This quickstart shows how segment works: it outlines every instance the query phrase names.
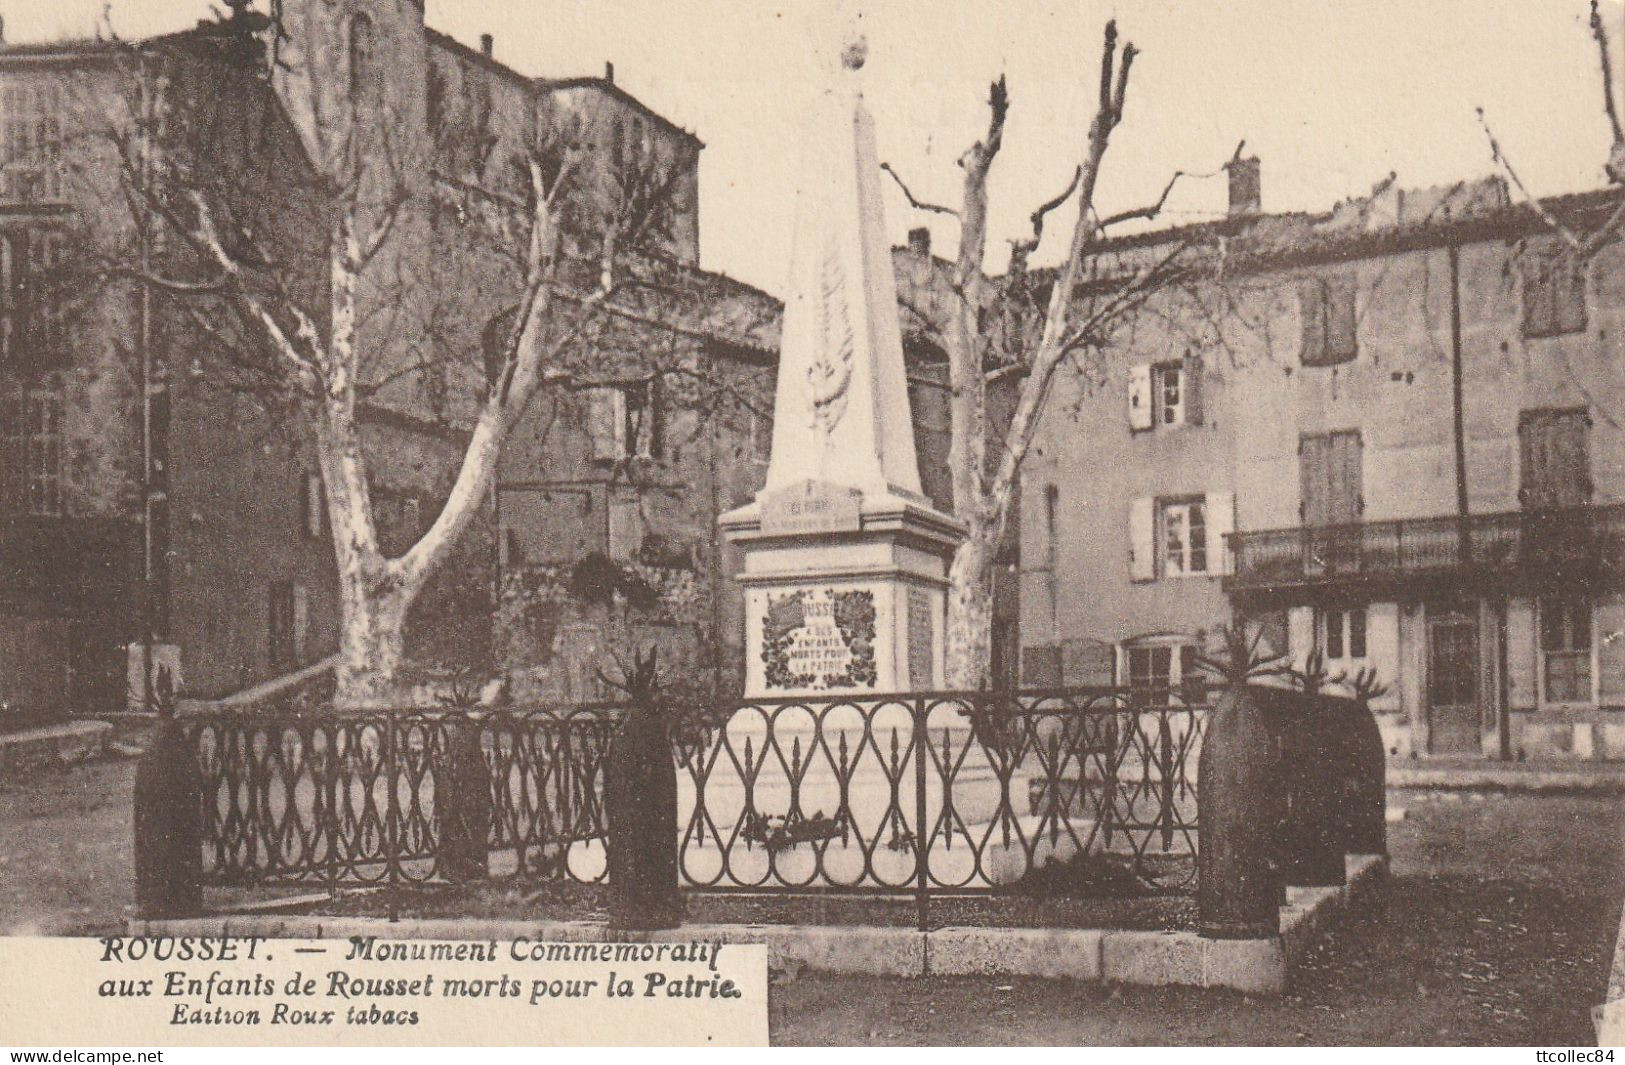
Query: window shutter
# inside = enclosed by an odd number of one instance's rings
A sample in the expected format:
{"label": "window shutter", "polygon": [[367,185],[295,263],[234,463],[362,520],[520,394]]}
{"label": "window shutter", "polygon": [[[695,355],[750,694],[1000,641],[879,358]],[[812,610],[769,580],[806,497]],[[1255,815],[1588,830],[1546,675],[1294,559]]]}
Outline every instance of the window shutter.
{"label": "window shutter", "polygon": [[1326,318],[1325,357],[1323,363],[1328,365],[1352,360],[1357,355],[1357,311],[1356,286],[1353,277],[1341,277],[1325,282],[1326,304],[1325,310]]}
{"label": "window shutter", "polygon": [[1152,374],[1150,364],[1137,364],[1130,367],[1129,392],[1129,423],[1132,431],[1147,430],[1153,426],[1152,401]]}
{"label": "window shutter", "polygon": [[1390,690],[1373,701],[1373,707],[1379,710],[1394,710],[1400,707],[1398,687],[1399,667],[1399,616],[1397,603],[1372,603],[1367,607],[1366,664],[1375,672],[1378,683],[1387,685]]}
{"label": "window shutter", "polygon": [[666,415],[662,381],[662,377],[658,375],[650,380],[647,387],[647,400],[646,419],[648,426],[647,448],[646,454],[654,458],[662,458],[664,454],[664,444]]}
{"label": "window shutter", "polygon": [[1203,405],[1204,400],[1203,361],[1199,352],[1186,351],[1183,361],[1185,420],[1187,425],[1202,425],[1204,416]]}
{"label": "window shutter", "polygon": [[309,611],[308,593],[304,585],[295,583],[293,587],[292,618],[292,646],[295,663],[304,661],[307,646]]}
{"label": "window shutter", "polygon": [[1537,701],[1536,633],[1533,601],[1529,599],[1510,599],[1507,605],[1507,678],[1508,704],[1511,709],[1534,709]]}
{"label": "window shutter", "polygon": [[1227,575],[1233,572],[1227,537],[1234,527],[1234,495],[1229,492],[1211,492],[1206,495],[1206,552],[1210,574]]}
{"label": "window shutter", "polygon": [[1314,608],[1307,606],[1296,606],[1288,610],[1288,640],[1290,661],[1293,667],[1303,670],[1309,656],[1316,644]]}
{"label": "window shutter", "polygon": [[1593,625],[1593,638],[1597,649],[1599,702],[1616,707],[1625,702],[1625,600],[1617,599],[1601,602],[1596,608]]}
{"label": "window shutter", "polygon": [[302,516],[305,534],[312,539],[320,539],[325,531],[325,499],[322,479],[319,473],[307,472],[304,478],[304,486],[302,494]]}
{"label": "window shutter", "polygon": [[593,460],[613,462],[625,456],[626,430],[626,409],[624,392],[617,388],[606,387],[591,389],[588,393],[588,428]]}
{"label": "window shutter", "polygon": [[1300,512],[1302,524],[1307,528],[1328,523],[1328,493],[1330,440],[1325,436],[1306,436],[1300,438],[1299,451],[1300,473]]}
{"label": "window shutter", "polygon": [[1300,314],[1302,331],[1301,362],[1305,365],[1319,365],[1325,357],[1326,346],[1325,291],[1323,283],[1318,279],[1307,279],[1300,284],[1299,293]]}
{"label": "window shutter", "polygon": [[1155,504],[1152,498],[1142,497],[1131,500],[1130,513],[1130,563],[1131,579],[1135,581],[1150,581],[1155,579]]}
{"label": "window shutter", "polygon": [[1550,247],[1526,247],[1522,257],[1522,288],[1525,335],[1538,337],[1551,335],[1555,330],[1554,273],[1555,257]]}
{"label": "window shutter", "polygon": [[1585,264],[1577,255],[1570,253],[1560,253],[1556,261],[1553,272],[1554,325],[1556,332],[1563,333],[1584,331],[1587,323],[1586,302],[1586,273]]}

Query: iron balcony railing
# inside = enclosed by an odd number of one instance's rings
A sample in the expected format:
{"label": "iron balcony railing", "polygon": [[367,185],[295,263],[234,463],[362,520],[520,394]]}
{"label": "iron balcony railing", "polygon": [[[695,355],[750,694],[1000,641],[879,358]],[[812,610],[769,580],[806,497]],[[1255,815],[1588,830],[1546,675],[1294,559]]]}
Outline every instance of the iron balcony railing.
{"label": "iron balcony railing", "polygon": [[1625,559],[1625,506],[1613,505],[1527,511],[1230,533],[1235,568],[1226,585],[1234,589],[1254,589],[1402,578],[1533,574],[1595,576],[1619,572]]}

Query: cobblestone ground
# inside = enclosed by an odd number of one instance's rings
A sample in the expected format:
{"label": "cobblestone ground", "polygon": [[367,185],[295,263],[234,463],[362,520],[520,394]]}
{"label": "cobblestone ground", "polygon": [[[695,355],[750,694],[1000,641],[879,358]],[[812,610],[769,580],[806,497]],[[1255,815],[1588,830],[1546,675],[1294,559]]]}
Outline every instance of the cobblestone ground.
{"label": "cobblestone ground", "polygon": [[[1346,1044],[1505,1044],[1561,1046],[1593,1042],[1588,1009],[1600,1000],[1625,892],[1625,801],[1603,797],[1394,793],[1390,802],[1408,808],[1407,820],[1390,828],[1395,877],[1377,906],[1334,931],[1299,971],[1295,993],[1275,1002],[1191,989],[1111,988],[1062,982],[1004,979],[871,979],[808,974],[772,990],[772,1029],[781,1043]],[[130,805],[134,763],[105,761],[26,781],[0,783],[0,932],[85,932],[116,927],[131,902]]]}
{"label": "cobblestone ground", "polygon": [[1396,792],[1389,801],[1409,808],[1407,821],[1390,827],[1395,876],[1376,906],[1333,931],[1299,970],[1294,992],[1281,1000],[1253,1000],[1239,994],[1174,988],[1114,988],[1039,980],[947,978],[910,981],[809,975],[774,989],[771,1024],[776,1043],[1077,1044],[1596,1045],[1588,1009],[1601,1000],[1625,891],[1625,802],[1613,798]]}

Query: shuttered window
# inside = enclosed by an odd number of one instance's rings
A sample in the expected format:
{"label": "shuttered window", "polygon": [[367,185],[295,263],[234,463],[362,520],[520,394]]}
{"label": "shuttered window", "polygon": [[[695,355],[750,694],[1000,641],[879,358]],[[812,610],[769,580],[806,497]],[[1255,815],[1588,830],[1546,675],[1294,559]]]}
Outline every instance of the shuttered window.
{"label": "shuttered window", "polygon": [[1523,300],[1523,331],[1527,337],[1547,337],[1582,331],[1587,327],[1585,266],[1573,250],[1554,240],[1526,246],[1521,257]]}
{"label": "shuttered window", "polygon": [[1299,298],[1302,327],[1301,361],[1303,365],[1314,367],[1333,366],[1353,360],[1358,353],[1356,288],[1353,277],[1308,278],[1300,283]]}
{"label": "shuttered window", "polygon": [[1361,439],[1358,431],[1343,431],[1334,433],[1306,435],[1300,438],[1300,511],[1304,525],[1312,527],[1347,524],[1359,521],[1363,510],[1362,483],[1363,476]]}
{"label": "shuttered window", "polygon": [[1528,410],[1520,415],[1520,499],[1525,507],[1535,509],[1579,506],[1589,501],[1592,493],[1588,441],[1590,420],[1586,410]]}

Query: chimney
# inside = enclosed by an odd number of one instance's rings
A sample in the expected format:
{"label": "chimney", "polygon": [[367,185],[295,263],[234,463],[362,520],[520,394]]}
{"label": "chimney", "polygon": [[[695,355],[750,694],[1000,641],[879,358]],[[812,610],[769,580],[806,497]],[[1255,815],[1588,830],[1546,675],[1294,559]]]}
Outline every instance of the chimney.
{"label": "chimney", "polygon": [[917,227],[909,230],[908,237],[908,248],[912,254],[925,258],[929,258],[931,254],[931,231],[925,227]]}
{"label": "chimney", "polygon": [[482,55],[488,58],[493,57],[494,49],[494,39],[493,35],[489,33],[481,34],[480,41],[480,47]]}
{"label": "chimney", "polygon": [[606,61],[605,68],[604,81],[614,84],[614,65],[612,61]]}
{"label": "chimney", "polygon": [[1237,158],[1226,164],[1229,178],[1229,194],[1228,213],[1232,216],[1258,213],[1261,209],[1261,162],[1255,155],[1244,158]]}

